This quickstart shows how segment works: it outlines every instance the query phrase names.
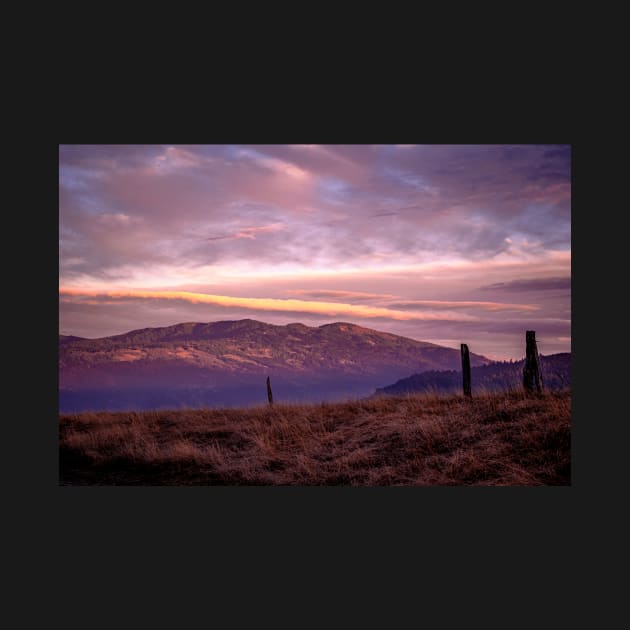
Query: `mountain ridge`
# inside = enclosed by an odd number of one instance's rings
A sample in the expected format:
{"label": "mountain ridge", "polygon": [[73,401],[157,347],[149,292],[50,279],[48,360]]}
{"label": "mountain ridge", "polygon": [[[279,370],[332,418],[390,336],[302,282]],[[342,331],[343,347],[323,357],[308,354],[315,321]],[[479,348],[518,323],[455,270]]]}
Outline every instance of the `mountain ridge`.
{"label": "mountain ridge", "polygon": [[[249,319],[212,322],[184,322],[170,326],[138,329],[117,335],[93,339],[60,337],[59,346],[60,408],[79,411],[92,404],[94,408],[117,409],[124,399],[124,407],[136,405],[140,410],[168,405],[239,405],[260,402],[259,381],[269,375],[279,400],[312,401],[342,399],[346,397],[369,395],[378,386],[418,371],[456,368],[460,362],[459,350],[363,327],[349,322],[335,322],[312,327],[296,322],[284,325],[276,325]],[[472,353],[471,365],[482,365],[491,362],[486,357]],[[72,401],[78,397],[83,401],[77,407]]]}
{"label": "mountain ridge", "polygon": [[[293,322],[283,325],[272,324],[252,319],[246,318],[239,320],[223,320],[215,322],[184,322],[162,327],[148,327],[132,330],[114,335],[92,338],[82,337],[71,335],[59,335],[60,339],[96,342],[104,340],[115,341],[128,341],[142,335],[150,335],[154,333],[174,331],[161,339],[165,341],[178,340],[184,340],[181,335],[187,333],[197,333],[190,337],[196,339],[201,338],[198,333],[213,328],[231,331],[247,327],[253,328],[302,330],[324,330],[333,329],[342,330],[347,329],[355,331],[375,332],[382,336],[396,338],[410,339],[410,338],[360,326],[356,324],[341,321],[315,326],[308,326],[299,322]],[[415,340],[410,340],[427,347],[445,347],[430,342]]]}

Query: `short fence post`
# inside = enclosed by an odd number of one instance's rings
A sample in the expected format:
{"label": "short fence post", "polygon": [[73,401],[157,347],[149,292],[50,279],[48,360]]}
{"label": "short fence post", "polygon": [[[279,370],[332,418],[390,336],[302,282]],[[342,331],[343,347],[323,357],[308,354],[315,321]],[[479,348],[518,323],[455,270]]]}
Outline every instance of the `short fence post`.
{"label": "short fence post", "polygon": [[273,398],[272,391],[270,383],[270,380],[269,375],[266,380],[267,389],[268,401],[270,406],[273,405]]}
{"label": "short fence post", "polygon": [[469,351],[467,344],[461,344],[462,373],[463,375],[463,390],[464,396],[471,397],[471,373]]}
{"label": "short fence post", "polygon": [[526,392],[542,392],[543,386],[539,358],[535,336],[535,331],[526,331],[526,357],[523,372],[523,384]]}

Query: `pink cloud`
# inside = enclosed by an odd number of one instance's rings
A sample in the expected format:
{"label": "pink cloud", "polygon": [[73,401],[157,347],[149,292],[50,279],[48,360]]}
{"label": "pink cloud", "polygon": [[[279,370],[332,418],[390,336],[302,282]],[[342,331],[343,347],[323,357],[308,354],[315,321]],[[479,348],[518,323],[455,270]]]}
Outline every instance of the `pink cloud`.
{"label": "pink cloud", "polygon": [[281,223],[271,224],[272,225],[245,228],[240,231],[234,235],[234,238],[246,238],[254,240],[256,239],[256,234],[270,233],[285,230],[285,226]]}
{"label": "pink cloud", "polygon": [[312,289],[308,290],[300,289],[289,289],[284,292],[291,295],[301,295],[314,298],[347,299],[372,300],[383,300],[396,298],[397,296],[389,294],[360,292],[356,291],[334,290],[324,290]]}
{"label": "pink cloud", "polygon": [[420,307],[440,309],[477,309],[487,311],[535,311],[540,309],[538,305],[493,302],[487,301],[457,301],[435,300],[406,300],[396,305],[390,303],[388,307],[411,308]]}

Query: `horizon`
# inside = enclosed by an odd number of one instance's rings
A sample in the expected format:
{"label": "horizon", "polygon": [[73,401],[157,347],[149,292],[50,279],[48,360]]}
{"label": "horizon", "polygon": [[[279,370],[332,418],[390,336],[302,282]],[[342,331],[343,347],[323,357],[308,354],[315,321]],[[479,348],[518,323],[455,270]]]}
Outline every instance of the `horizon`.
{"label": "horizon", "polygon": [[[338,321],[330,322],[314,326],[310,326],[298,321],[289,322],[286,324],[278,324],[250,318],[241,318],[243,319],[231,320],[195,321],[178,322],[161,326],[151,326],[128,330],[100,337],[81,337],[60,332],[59,336],[75,337],[88,340],[100,340],[114,336],[123,335],[144,330],[151,330],[192,324],[197,325],[209,325],[221,323],[239,323],[247,321],[267,325],[279,327],[285,327],[293,325],[300,325],[309,328],[321,328],[325,326],[336,325],[349,325],[371,330],[382,333],[394,334],[384,330],[370,328],[354,322],[346,321]],[[481,355],[493,361],[519,361],[524,359],[525,351],[520,358],[508,359],[497,359],[482,352],[474,350],[473,354]],[[561,353],[549,353],[539,352],[540,356],[548,356]],[[459,350],[459,347],[443,346],[440,344],[435,344],[447,348]],[[419,339],[415,339],[415,341],[427,342],[429,340]],[[570,353],[572,349],[563,352]]]}
{"label": "horizon", "polygon": [[541,355],[571,352],[571,147],[567,145],[59,145],[59,334],[95,339],[142,329],[193,323],[252,320],[279,326],[295,323],[316,327],[332,323],[346,323],[452,348],[466,342],[470,351],[497,360],[519,360],[525,355],[525,330],[535,330]]}

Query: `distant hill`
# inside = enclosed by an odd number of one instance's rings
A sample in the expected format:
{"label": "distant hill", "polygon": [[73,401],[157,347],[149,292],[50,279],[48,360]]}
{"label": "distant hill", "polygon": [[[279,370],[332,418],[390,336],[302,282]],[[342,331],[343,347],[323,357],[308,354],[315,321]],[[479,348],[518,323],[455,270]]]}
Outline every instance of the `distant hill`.
{"label": "distant hill", "polygon": [[[59,336],[59,405],[62,412],[193,407],[241,406],[266,401],[265,378],[270,375],[275,400],[287,402],[337,400],[369,395],[378,386],[414,372],[455,369],[460,365],[460,351],[342,322],[313,327],[297,323],[281,326],[245,319],[210,323],[183,323],[167,327],[141,329],[119,335],[96,339]],[[489,363],[488,358],[471,353],[471,364],[475,366]]]}
{"label": "distant hill", "polygon": [[[376,390],[375,395],[398,395],[410,393],[433,392],[441,392],[446,393],[462,391],[462,374],[461,370],[431,370],[415,374],[399,380],[393,384]],[[471,368],[471,376],[472,390],[495,392],[521,387],[522,383],[524,360],[512,362],[495,362],[485,365]],[[541,368],[544,387],[549,390],[559,390],[571,385],[571,353],[560,353],[546,356],[540,355]]]}

